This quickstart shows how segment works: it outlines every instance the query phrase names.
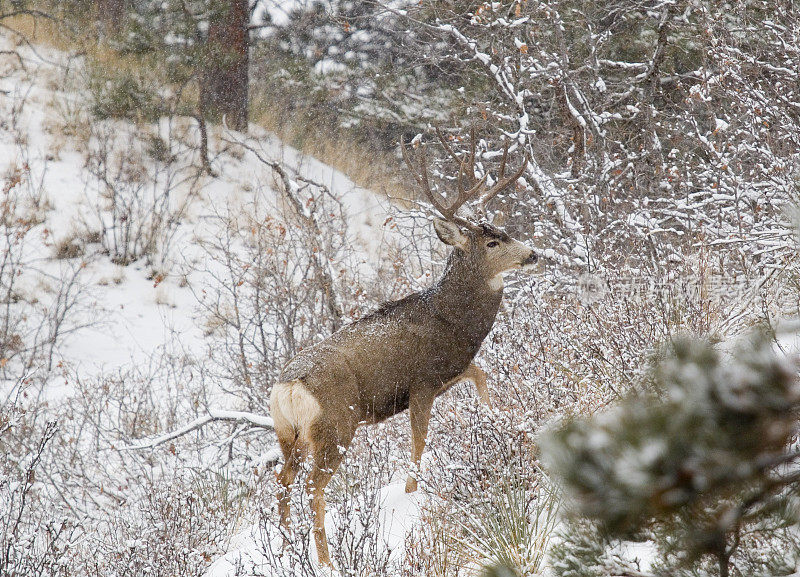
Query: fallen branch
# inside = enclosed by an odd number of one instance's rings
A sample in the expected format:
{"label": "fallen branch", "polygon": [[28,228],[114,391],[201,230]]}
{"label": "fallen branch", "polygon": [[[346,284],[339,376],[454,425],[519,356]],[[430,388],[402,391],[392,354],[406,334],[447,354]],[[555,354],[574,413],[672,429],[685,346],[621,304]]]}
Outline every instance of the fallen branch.
{"label": "fallen branch", "polygon": [[187,434],[204,426],[212,422],[219,421],[228,421],[240,423],[268,430],[273,430],[274,426],[272,418],[262,415],[252,413],[236,411],[209,409],[208,414],[198,418],[184,426],[176,430],[161,435],[149,441],[141,442],[137,444],[124,447],[123,450],[136,450],[151,449]]}

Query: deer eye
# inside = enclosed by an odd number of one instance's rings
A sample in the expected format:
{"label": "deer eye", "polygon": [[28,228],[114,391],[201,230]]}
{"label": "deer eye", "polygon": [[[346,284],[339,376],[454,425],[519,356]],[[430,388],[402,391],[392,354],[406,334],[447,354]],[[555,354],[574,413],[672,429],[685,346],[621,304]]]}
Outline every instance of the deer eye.
{"label": "deer eye", "polygon": [[495,247],[499,245],[499,242],[497,241],[491,241],[487,243],[487,247],[491,247],[489,248]]}

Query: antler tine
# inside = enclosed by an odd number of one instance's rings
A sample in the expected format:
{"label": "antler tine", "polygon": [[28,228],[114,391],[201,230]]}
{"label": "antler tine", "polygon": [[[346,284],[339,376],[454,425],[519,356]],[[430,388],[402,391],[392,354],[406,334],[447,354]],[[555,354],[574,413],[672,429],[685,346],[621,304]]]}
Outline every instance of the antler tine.
{"label": "antler tine", "polygon": [[[488,172],[476,182],[474,171],[477,142],[476,141],[476,133],[474,123],[470,130],[470,149],[468,158],[460,163],[457,183],[458,197],[452,206],[457,210],[468,201],[478,195],[484,187],[488,176]],[[464,188],[463,179],[465,175],[469,183],[469,189]],[[474,225],[471,228],[479,228]]]}
{"label": "antler tine", "polygon": [[459,189],[458,197],[456,201],[459,207],[466,203],[469,200],[477,196],[484,187],[489,173],[485,173],[483,177],[474,184],[471,188],[464,190],[463,188]]}
{"label": "antler tine", "polygon": [[509,146],[509,142],[507,138],[504,141],[504,145],[503,154],[501,160],[501,162],[498,173],[498,180],[504,177]]}
{"label": "antler tine", "polygon": [[475,126],[476,125],[472,124],[470,130],[470,153],[468,166],[473,172],[473,181],[474,179],[474,172],[476,149],[476,135]]}
{"label": "antler tine", "polygon": [[455,153],[452,148],[449,144],[438,126],[436,126],[435,129],[437,136],[443,147],[448,154],[456,163],[461,164],[462,162]]}
{"label": "antler tine", "polygon": [[405,162],[409,168],[413,176],[422,189],[424,193],[435,209],[444,215],[446,211],[440,202],[436,198],[430,187],[427,175],[427,166],[424,153],[419,163],[420,167],[415,167],[409,155],[407,145],[401,136],[400,142],[402,155]]}
{"label": "antler tine", "polygon": [[504,179],[506,164],[508,155],[509,143],[508,139],[504,138],[504,147],[498,172],[498,177],[495,186],[482,195],[479,201],[479,211],[484,217],[487,203],[499,193],[500,189],[496,185]]}
{"label": "antler tine", "polygon": [[447,220],[464,227],[475,230],[479,227],[460,217],[456,216],[456,212],[468,198],[462,199],[460,194],[456,201],[447,208],[432,190],[428,180],[426,156],[422,153],[419,168],[415,167],[408,153],[406,144],[401,137],[400,143],[402,155],[404,160],[423,191],[428,200],[437,212]]}
{"label": "antler tine", "polygon": [[[468,159],[460,159],[449,144],[438,126],[434,129],[443,147],[453,161],[457,163],[459,167],[457,177],[457,189],[460,195],[467,192],[464,187],[464,178],[466,175],[472,195],[474,193],[475,182],[474,173],[475,139],[474,125],[471,131],[471,153]],[[468,197],[458,205],[461,206],[469,197]]]}
{"label": "antler tine", "polygon": [[[482,189],[486,179],[486,175],[477,182],[474,175],[475,167],[476,145],[475,128],[472,124],[470,131],[470,148],[468,158],[460,162],[458,180],[458,187],[459,201],[461,205],[474,196]],[[463,177],[466,177],[469,189],[466,189],[463,183]]]}
{"label": "antler tine", "polygon": [[526,169],[529,161],[529,155],[526,150],[523,161],[520,167],[513,175],[504,178],[504,174],[505,170],[509,145],[506,141],[499,171],[497,182],[488,190],[482,195],[479,201],[479,210],[485,217],[486,206],[497,194],[511,184],[514,183],[522,176]]}

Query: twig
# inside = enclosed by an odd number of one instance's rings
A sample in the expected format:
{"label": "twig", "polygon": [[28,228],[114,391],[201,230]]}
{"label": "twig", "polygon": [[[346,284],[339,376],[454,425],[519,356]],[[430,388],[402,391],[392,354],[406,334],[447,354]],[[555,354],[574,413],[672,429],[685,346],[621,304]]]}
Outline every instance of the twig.
{"label": "twig", "polygon": [[[224,142],[240,146],[251,153],[263,164],[270,167],[279,177],[283,186],[281,191],[295,213],[313,233],[315,246],[311,253],[311,263],[320,282],[327,298],[327,307],[331,318],[332,330],[336,331],[342,326],[344,317],[343,309],[339,302],[339,298],[334,283],[334,274],[330,267],[330,261],[323,256],[327,253],[322,240],[323,236],[321,229],[314,213],[305,209],[300,201],[295,195],[295,191],[292,185],[292,180],[282,166],[277,162],[269,160],[257,149],[241,140],[230,140],[223,137]],[[296,174],[296,180],[310,184],[324,190],[325,186]]]}
{"label": "twig", "polygon": [[202,167],[205,172],[210,176],[214,178],[218,176],[211,166],[209,158],[208,136],[206,120],[205,119],[205,113],[201,104],[199,113],[192,115],[192,116],[198,124],[201,140],[200,151]]}

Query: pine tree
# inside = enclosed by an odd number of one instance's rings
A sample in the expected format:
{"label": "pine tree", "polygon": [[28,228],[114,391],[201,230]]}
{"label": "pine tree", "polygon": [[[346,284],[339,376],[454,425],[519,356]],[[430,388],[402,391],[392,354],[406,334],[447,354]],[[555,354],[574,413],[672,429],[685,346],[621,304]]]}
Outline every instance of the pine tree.
{"label": "pine tree", "polygon": [[[727,576],[734,575],[787,575],[795,572],[800,561],[797,508],[800,450],[792,444],[796,431],[796,417],[800,394],[793,366],[775,354],[768,339],[760,335],[742,342],[728,354],[701,340],[677,340],[656,366],[645,389],[622,400],[618,405],[596,416],[567,421],[545,435],[541,443],[549,470],[563,483],[567,502],[575,513],[553,555],[556,574],[562,577],[596,577],[616,575]],[[632,541],[646,541],[655,558],[648,566],[642,565],[630,551]]]}
{"label": "pine tree", "polygon": [[[250,6],[248,0],[140,0],[136,2],[121,0],[94,0],[94,9],[102,29],[109,35],[109,47],[123,54],[135,55],[139,59],[138,78],[124,78],[131,75],[124,70],[98,71],[100,76],[123,77],[109,84],[137,84],[135,101],[150,99],[155,106],[137,108],[154,108],[150,117],[175,113],[195,117],[204,129],[206,119],[220,121],[224,117],[230,127],[239,130],[247,130],[249,96]],[[99,106],[97,111],[99,116],[129,116],[126,106]],[[102,93],[107,91],[107,83],[101,80],[97,83]]]}

